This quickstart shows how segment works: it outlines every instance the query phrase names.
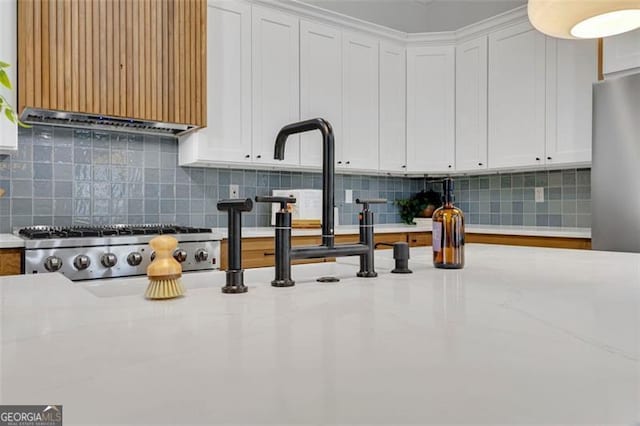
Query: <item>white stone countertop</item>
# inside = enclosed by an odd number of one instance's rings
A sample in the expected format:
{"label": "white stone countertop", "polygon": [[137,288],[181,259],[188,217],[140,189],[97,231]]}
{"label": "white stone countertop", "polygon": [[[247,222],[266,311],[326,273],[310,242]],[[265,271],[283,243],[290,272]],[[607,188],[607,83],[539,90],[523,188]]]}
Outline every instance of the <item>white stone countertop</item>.
{"label": "white stone countertop", "polygon": [[6,233],[0,233],[0,249],[9,248],[20,248],[24,247],[24,240],[12,234]]}
{"label": "white stone countertop", "polygon": [[[379,224],[374,227],[376,233],[390,233],[413,232],[422,232],[431,231],[431,225],[427,226],[423,226],[400,224]],[[274,227],[242,227],[243,237],[272,237],[276,234]],[[335,227],[335,235],[340,235],[359,234],[359,225],[341,225]],[[291,231],[293,236],[317,236],[321,235],[321,228],[305,229],[297,229],[295,228]],[[227,228],[215,228],[214,231],[227,237]]]}
{"label": "white stone countertop", "polygon": [[[478,233],[512,235],[581,238],[591,238],[591,228],[544,227],[507,226],[485,225],[466,225],[465,229],[466,233]],[[379,224],[374,227],[376,233],[424,232],[431,232],[431,225]],[[271,237],[275,235],[273,227],[243,227],[243,238]],[[0,234],[0,248],[19,248],[24,247],[24,240],[12,234]],[[359,234],[359,229],[357,225],[344,225],[336,227],[335,234],[340,235]],[[321,228],[316,229],[293,229],[292,236],[312,236],[321,234]],[[227,237],[227,228],[214,228],[213,231],[225,238]]]}
{"label": "white stone countertop", "polygon": [[[640,254],[473,244],[466,247],[467,263],[463,270],[434,270],[428,249],[413,249],[410,264],[414,274],[390,275],[391,251],[376,251],[377,279],[355,278],[357,258],[343,258],[340,263],[293,266],[293,277],[298,283],[292,288],[271,288],[273,268],[247,270],[244,276],[250,292],[239,295],[221,294],[224,272],[185,273],[186,298],[154,303],[144,299],[145,277],[74,284],[58,273],[0,278],[0,404],[64,404],[64,425],[119,424],[279,424],[634,424],[639,420],[640,352]],[[316,276],[334,274],[343,279],[337,284],[316,284]]]}
{"label": "white stone countertop", "polygon": [[563,227],[526,226],[488,225],[465,225],[465,233],[473,233],[525,236],[561,237],[574,238],[591,238],[591,228]]}
{"label": "white stone countertop", "polygon": [[[591,229],[587,228],[519,226],[477,225],[465,225],[465,233],[479,233],[509,235],[528,236],[562,237],[575,238],[591,238]],[[431,232],[431,223],[427,225],[385,224],[379,224],[374,227],[376,233],[417,232]],[[242,232],[244,237],[248,238],[257,237],[271,237],[275,235],[274,227],[243,227]],[[358,225],[343,225],[335,227],[335,235],[358,234],[359,232]],[[321,235],[321,228],[315,229],[293,229],[292,236]],[[227,234],[227,228],[217,228],[213,231],[222,235],[226,238]]]}

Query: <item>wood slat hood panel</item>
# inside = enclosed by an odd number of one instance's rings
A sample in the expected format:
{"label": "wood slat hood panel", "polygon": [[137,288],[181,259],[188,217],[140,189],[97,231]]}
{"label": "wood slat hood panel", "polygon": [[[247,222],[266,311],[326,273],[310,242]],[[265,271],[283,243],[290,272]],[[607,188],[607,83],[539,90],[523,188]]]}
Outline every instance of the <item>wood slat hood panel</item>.
{"label": "wood slat hood panel", "polygon": [[18,5],[18,103],[20,113],[25,108],[65,111],[206,127],[206,0],[19,0]]}

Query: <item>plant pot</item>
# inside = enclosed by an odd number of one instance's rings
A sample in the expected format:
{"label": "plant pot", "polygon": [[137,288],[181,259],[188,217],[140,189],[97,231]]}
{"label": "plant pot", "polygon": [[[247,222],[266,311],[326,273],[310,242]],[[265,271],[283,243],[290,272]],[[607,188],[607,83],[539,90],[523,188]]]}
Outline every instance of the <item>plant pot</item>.
{"label": "plant pot", "polygon": [[435,210],[435,206],[431,204],[430,204],[424,209],[423,209],[419,216],[419,217],[426,218],[431,218],[433,213]]}

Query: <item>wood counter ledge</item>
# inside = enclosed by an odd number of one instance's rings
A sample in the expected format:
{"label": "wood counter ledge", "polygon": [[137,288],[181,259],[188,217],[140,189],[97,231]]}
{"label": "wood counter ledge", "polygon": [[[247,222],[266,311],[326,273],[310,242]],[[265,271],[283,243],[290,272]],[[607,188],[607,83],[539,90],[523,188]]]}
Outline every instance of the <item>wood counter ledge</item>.
{"label": "wood counter ledge", "polygon": [[[500,244],[504,245],[577,249],[591,249],[590,229],[586,228],[503,226],[479,225],[467,225],[466,230],[466,243]],[[243,269],[273,266],[275,261],[274,252],[274,229],[269,227],[243,227]],[[384,224],[375,226],[375,243],[381,242],[391,244],[395,242],[407,242],[412,247],[431,246],[431,227],[400,224]],[[320,238],[320,229],[299,229],[293,231],[292,245],[318,245]],[[341,244],[355,243],[359,241],[358,226],[340,226],[336,228],[336,243]],[[220,268],[227,269],[226,239],[222,243]],[[332,258],[296,261],[293,263],[312,263],[334,261]],[[392,248],[388,245],[382,245],[376,248],[382,250]],[[215,229],[220,233],[226,237],[226,230]]]}
{"label": "wood counter ledge", "polygon": [[15,275],[23,273],[23,254],[24,240],[11,234],[0,234],[0,276]]}

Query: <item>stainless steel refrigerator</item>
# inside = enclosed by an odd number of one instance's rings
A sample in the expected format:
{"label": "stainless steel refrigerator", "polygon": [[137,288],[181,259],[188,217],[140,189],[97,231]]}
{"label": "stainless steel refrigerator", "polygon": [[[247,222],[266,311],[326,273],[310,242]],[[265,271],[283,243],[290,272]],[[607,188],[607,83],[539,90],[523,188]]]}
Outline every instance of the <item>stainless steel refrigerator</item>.
{"label": "stainless steel refrigerator", "polygon": [[635,74],[594,84],[593,99],[593,151],[591,181],[592,201],[592,248],[598,250],[640,252],[640,74]]}

